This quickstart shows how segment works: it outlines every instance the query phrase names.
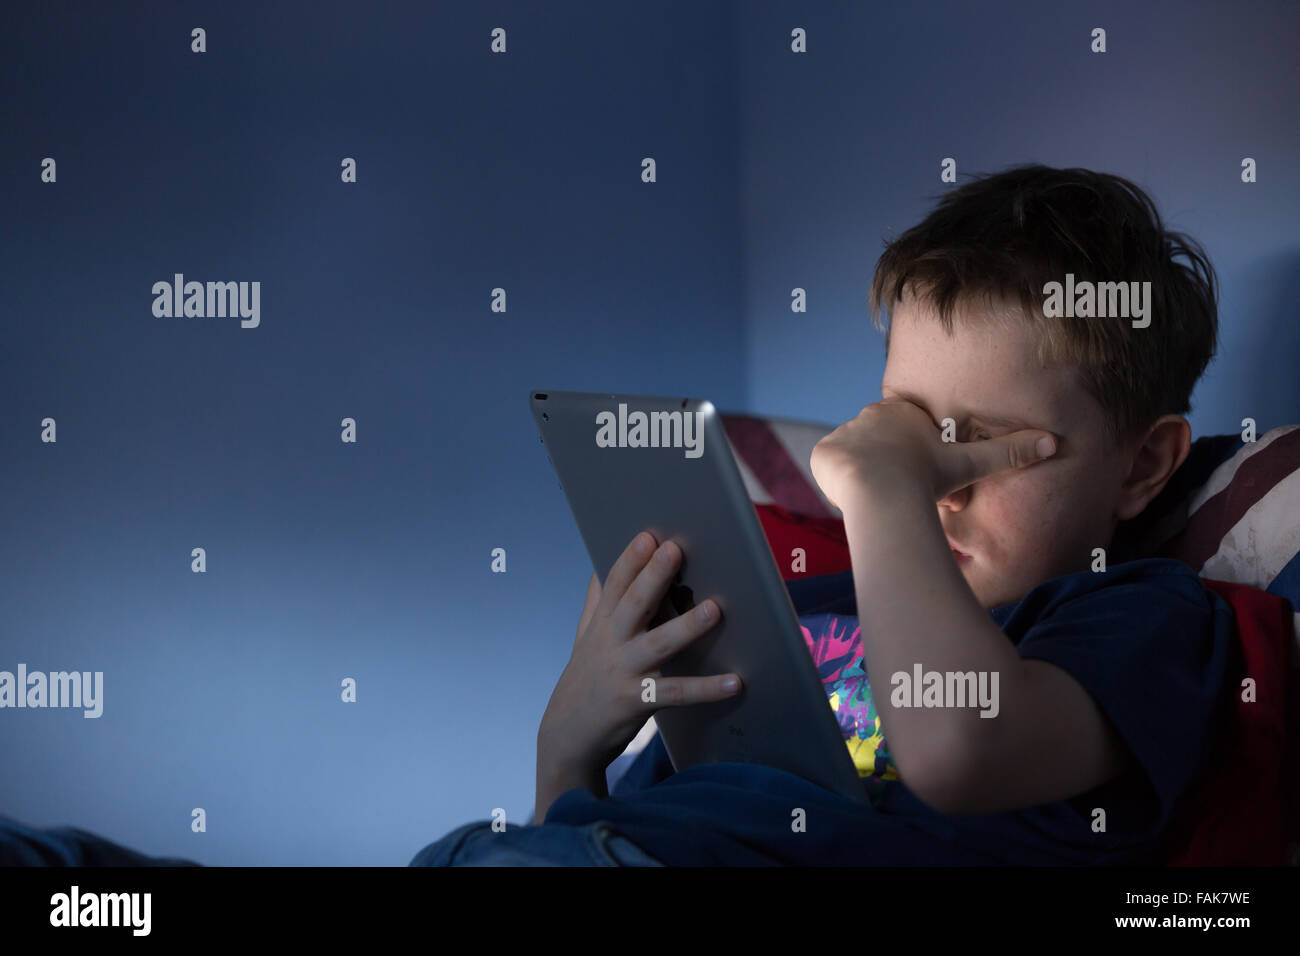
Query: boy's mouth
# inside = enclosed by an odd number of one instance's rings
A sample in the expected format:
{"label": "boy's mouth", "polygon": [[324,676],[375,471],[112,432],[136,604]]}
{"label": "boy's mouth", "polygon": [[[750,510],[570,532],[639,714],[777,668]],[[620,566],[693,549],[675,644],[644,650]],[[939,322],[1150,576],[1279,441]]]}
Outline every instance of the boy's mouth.
{"label": "boy's mouth", "polygon": [[953,554],[959,564],[964,564],[969,562],[972,560],[972,556],[957,548],[949,539],[948,543]]}

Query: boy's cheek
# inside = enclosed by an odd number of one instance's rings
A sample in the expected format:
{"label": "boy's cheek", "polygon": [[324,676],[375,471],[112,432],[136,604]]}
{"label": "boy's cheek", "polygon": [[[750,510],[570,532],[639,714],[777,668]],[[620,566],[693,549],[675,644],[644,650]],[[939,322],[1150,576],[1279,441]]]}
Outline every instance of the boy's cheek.
{"label": "boy's cheek", "polygon": [[996,519],[996,527],[1013,528],[1025,524],[1035,527],[1041,527],[1044,517],[1054,514],[1059,507],[1059,491],[1054,482],[1046,481],[1022,471],[1009,473],[987,480],[982,488],[976,485],[976,493],[982,500],[984,515]]}
{"label": "boy's cheek", "polygon": [[1027,473],[1009,476],[997,489],[987,488],[983,506],[978,513],[978,523],[985,539],[996,546],[996,557],[1022,562],[1031,556],[1048,565],[1053,563],[1050,554],[1063,546],[1068,548],[1076,536],[1086,508],[1081,510],[1054,482],[1032,479]]}
{"label": "boy's cheek", "polygon": [[1072,523],[1072,518],[1088,515],[1096,506],[1095,498],[1100,489],[1097,475],[1077,460],[1056,462],[1049,460],[1024,469],[1002,473],[985,480],[984,490],[990,503],[1002,510],[1030,515],[1036,525],[1051,524],[1055,526]]}

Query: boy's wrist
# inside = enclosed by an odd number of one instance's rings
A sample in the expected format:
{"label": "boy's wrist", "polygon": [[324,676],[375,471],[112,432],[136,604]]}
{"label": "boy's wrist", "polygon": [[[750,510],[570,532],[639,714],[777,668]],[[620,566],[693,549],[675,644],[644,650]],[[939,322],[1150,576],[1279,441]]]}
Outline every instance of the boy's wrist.
{"label": "boy's wrist", "polygon": [[846,516],[852,512],[882,508],[896,508],[902,505],[914,503],[928,511],[934,504],[925,492],[920,483],[903,468],[886,465],[862,470],[849,485],[841,503],[841,512]]}
{"label": "boy's wrist", "polygon": [[536,781],[535,809],[532,823],[539,824],[543,821],[551,805],[562,794],[575,788],[587,788],[598,798],[608,797],[604,768],[585,762],[558,762],[545,760],[539,752]]}
{"label": "boy's wrist", "polygon": [[588,771],[598,760],[591,755],[572,746],[572,733],[565,733],[562,727],[549,727],[545,716],[539,727],[537,738],[537,759],[539,772],[544,771],[551,777],[566,777],[579,776]]}

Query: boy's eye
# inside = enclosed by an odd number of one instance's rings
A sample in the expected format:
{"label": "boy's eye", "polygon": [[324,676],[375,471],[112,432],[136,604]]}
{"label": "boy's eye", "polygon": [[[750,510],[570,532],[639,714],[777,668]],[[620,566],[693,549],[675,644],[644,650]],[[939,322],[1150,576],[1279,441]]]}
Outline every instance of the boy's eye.
{"label": "boy's eye", "polygon": [[991,440],[991,436],[982,430],[976,430],[972,436],[972,440]]}

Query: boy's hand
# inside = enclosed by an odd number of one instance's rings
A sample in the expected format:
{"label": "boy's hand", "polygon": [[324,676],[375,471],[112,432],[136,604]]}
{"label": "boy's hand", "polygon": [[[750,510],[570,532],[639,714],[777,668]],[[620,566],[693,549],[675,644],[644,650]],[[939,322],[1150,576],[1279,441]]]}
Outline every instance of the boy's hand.
{"label": "boy's hand", "polygon": [[867,481],[903,479],[917,482],[930,491],[936,502],[964,487],[1003,470],[1024,467],[1051,456],[1057,448],[1052,433],[1028,428],[1008,435],[977,442],[945,442],[930,416],[916,404],[898,399],[886,399],[863,408],[858,415],[822,438],[814,448],[809,462],[814,479],[831,502],[843,511],[841,503],[851,489]]}
{"label": "boy's hand", "polygon": [[[648,631],[646,627],[658,608],[680,565],[681,549],[670,540],[656,551],[654,535],[642,531],[612,566],[603,589],[593,572],[570,659],[553,692],[538,731],[538,788],[535,819],[542,819],[553,798],[569,786],[603,778],[604,768],[620,754],[654,712],[664,707],[718,701],[739,693],[739,675],[726,674],[703,677],[662,677],[659,666],[718,623],[722,614],[714,601],[707,600],[679,616]],[[654,701],[643,700],[643,679],[654,678]],[[711,616],[702,621],[696,612],[707,607]],[[724,687],[726,678],[736,678],[735,689]]]}

